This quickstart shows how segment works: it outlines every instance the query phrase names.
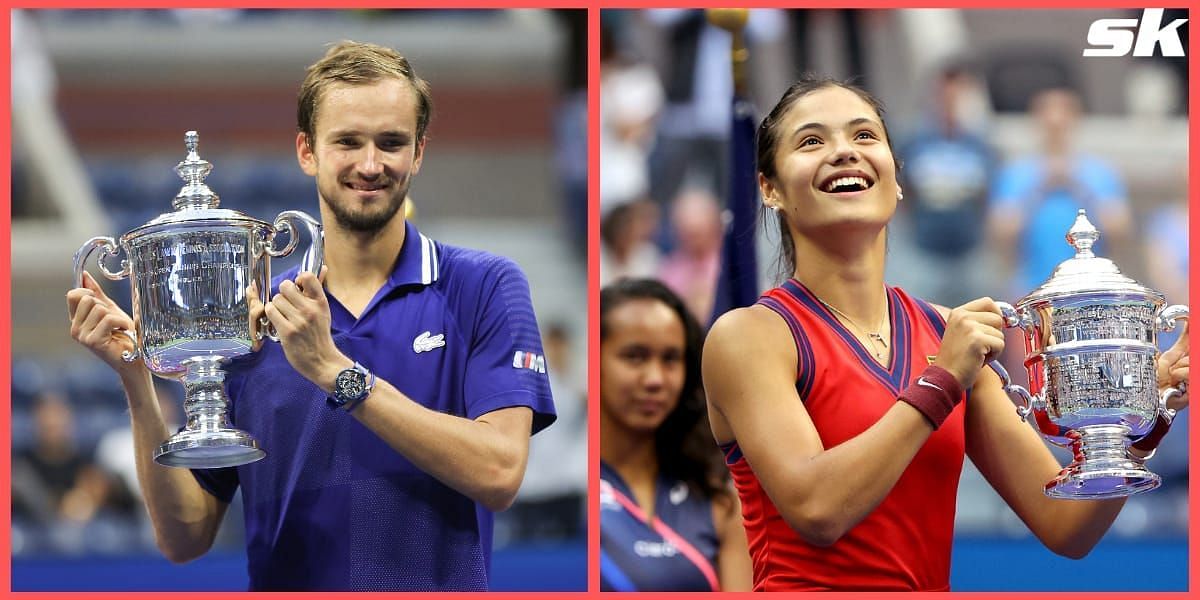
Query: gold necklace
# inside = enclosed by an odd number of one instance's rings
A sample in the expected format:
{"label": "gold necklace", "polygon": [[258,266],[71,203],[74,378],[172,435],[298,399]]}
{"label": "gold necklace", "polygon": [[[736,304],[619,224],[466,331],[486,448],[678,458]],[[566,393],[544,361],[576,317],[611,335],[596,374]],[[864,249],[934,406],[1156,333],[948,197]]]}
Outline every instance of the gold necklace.
{"label": "gold necklace", "polygon": [[[880,333],[887,318],[886,312],[875,332],[870,331],[860,325],[848,315],[829,303],[818,297],[821,304],[843,318],[856,329],[859,333],[864,334],[871,340],[882,345],[884,351],[889,348],[887,340]],[[883,352],[879,350],[875,350],[876,358],[884,359]]]}

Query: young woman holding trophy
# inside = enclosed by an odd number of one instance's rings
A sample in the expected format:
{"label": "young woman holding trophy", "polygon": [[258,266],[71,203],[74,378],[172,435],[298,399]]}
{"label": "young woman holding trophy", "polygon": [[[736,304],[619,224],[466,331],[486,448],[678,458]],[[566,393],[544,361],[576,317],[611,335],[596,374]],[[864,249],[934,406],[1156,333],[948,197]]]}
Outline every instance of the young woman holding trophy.
{"label": "young woman holding trophy", "polygon": [[[1087,445],[1075,427],[1045,405],[1081,390],[1098,397],[1107,390],[1086,389],[1088,372],[1068,373],[1065,388],[1041,390],[1022,394],[1045,437],[1120,465],[1115,478],[1091,479],[1093,471],[1063,470],[1034,430],[1017,418],[999,375],[986,365],[1004,349],[1003,327],[1021,326],[1029,332],[1036,315],[982,297],[951,310],[927,303],[883,282],[887,227],[903,195],[897,181],[898,166],[878,101],[860,89],[830,80],[803,80],[791,86],[758,129],[757,147],[760,191],[765,207],[778,215],[784,262],[792,277],[751,306],[726,313],[712,326],[704,351],[703,372],[712,428],[739,490],[753,563],[755,590],[809,589],[948,590],[956,492],[964,457],[969,457],[1005,501],[1049,550],[1075,559],[1086,555],[1107,531],[1136,485],[1123,474],[1137,466],[1169,426],[1169,417],[1188,404],[1185,393],[1161,394],[1159,389],[1184,384],[1188,373],[1187,337],[1155,360],[1151,344],[1125,344],[1122,353],[1147,357],[1144,371],[1111,374],[1118,392],[1144,389],[1147,406],[1132,422],[1139,433],[1118,439],[1119,458]],[[1061,329],[1047,329],[1045,360],[1056,384],[1062,373],[1053,353],[1069,346]],[[1106,262],[1090,255],[1090,243],[1079,244],[1081,261]],[[1125,454],[1129,437],[1142,440]],[[1071,347],[1100,347],[1090,340]],[[1097,492],[1097,480],[1111,487]],[[1082,353],[1071,360],[1092,360]]]}

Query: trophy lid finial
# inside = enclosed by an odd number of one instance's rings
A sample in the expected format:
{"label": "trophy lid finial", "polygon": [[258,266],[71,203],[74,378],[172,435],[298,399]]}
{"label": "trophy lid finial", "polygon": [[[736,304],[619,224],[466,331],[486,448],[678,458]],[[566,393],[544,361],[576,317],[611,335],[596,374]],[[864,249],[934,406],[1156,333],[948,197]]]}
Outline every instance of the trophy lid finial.
{"label": "trophy lid finial", "polygon": [[177,164],[174,170],[185,181],[184,185],[173,201],[172,206],[176,211],[188,208],[216,208],[219,204],[219,197],[209,189],[204,180],[210,173],[212,169],[212,164],[198,156],[198,133],[194,130],[185,132],[185,145],[187,152],[185,160]]}
{"label": "trophy lid finial", "polygon": [[1107,298],[1115,294],[1128,298],[1144,298],[1162,303],[1162,293],[1144,286],[1122,273],[1112,260],[1095,254],[1093,248],[1101,234],[1087,217],[1085,210],[1079,210],[1073,224],[1065,236],[1067,241],[1076,249],[1076,254],[1056,266],[1048,279],[1018,302],[1018,309],[1022,306],[1028,307],[1045,302],[1055,302],[1071,298],[1082,299],[1100,296]]}
{"label": "trophy lid finial", "polygon": [[185,132],[185,145],[188,152],[188,158],[190,159],[194,156],[198,157],[197,153],[198,143],[198,135],[195,130]]}
{"label": "trophy lid finial", "polygon": [[1092,247],[1100,236],[1099,230],[1088,220],[1085,209],[1079,209],[1075,222],[1066,235],[1066,239],[1077,251],[1076,258],[1082,258],[1093,257]]}

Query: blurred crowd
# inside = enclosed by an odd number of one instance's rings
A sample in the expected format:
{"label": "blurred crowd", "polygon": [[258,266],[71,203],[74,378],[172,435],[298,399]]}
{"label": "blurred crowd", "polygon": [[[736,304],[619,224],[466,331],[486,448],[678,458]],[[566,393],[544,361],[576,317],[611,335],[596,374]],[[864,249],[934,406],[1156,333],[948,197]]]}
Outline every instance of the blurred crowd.
{"label": "blurred crowd", "polygon": [[[42,361],[17,358],[13,365],[12,411],[13,423],[12,471],[12,549],[14,556],[46,554],[110,554],[154,549],[153,536],[142,504],[133,457],[133,441],[123,396],[113,374],[99,362],[84,361],[52,366]],[[158,382],[160,401],[168,423],[180,424],[180,386]]]}
{"label": "blurred crowd", "polygon": [[[759,108],[772,106],[795,76],[807,71],[849,80],[904,109],[903,91],[915,97],[912,108],[886,114],[904,195],[889,231],[888,283],[951,308],[984,295],[1014,303],[1046,280],[1058,264],[1075,254],[1063,238],[1081,207],[1101,233],[1096,254],[1113,259],[1125,274],[1164,293],[1169,304],[1188,304],[1187,157],[1163,151],[1149,172],[1140,157],[1117,161],[1146,124],[1178,123],[1186,118],[1186,60],[1146,59],[1124,70],[1124,108],[1098,115],[1084,85],[1084,63],[1077,51],[1033,53],[1038,44],[1013,31],[1010,52],[985,59],[970,51],[942,51],[939,58],[894,74],[878,64],[882,42],[867,44],[870,37],[897,41],[906,22],[935,23],[954,11],[780,10],[752,9],[743,32],[749,52],[750,97]],[[727,215],[731,83],[730,34],[707,22],[702,10],[664,9],[603,12],[601,48],[601,286],[623,277],[657,277],[682,297],[702,324],[712,322]],[[1165,478],[1162,490],[1136,497],[1114,528],[1118,535],[1184,535],[1187,530],[1187,426],[1184,418],[1149,466]],[[1023,530],[983,480],[969,469],[964,477],[961,528],[985,536]],[[1011,330],[1004,361],[1018,381],[1024,378],[1021,334]],[[791,274],[772,271],[767,263],[760,274],[760,289],[770,288]],[[760,256],[773,256],[777,238],[759,226]],[[1162,350],[1173,344],[1179,330],[1159,335]],[[1186,148],[1186,127],[1173,127],[1178,147]],[[987,17],[970,15],[962,20],[978,28]],[[892,53],[920,57],[920,47]],[[1099,122],[1111,127],[1096,138]],[[1155,138],[1144,145],[1168,146]]]}

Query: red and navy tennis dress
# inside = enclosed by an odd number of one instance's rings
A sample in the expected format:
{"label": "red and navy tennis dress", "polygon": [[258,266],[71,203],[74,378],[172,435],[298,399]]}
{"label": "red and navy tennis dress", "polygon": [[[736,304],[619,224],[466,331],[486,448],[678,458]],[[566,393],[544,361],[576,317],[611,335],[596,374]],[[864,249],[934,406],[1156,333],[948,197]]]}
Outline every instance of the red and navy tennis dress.
{"label": "red and navy tennis dress", "polygon": [[682,481],[663,475],[656,481],[654,519],[648,522],[644,511],[637,505],[629,488],[616,471],[602,461],[600,488],[601,534],[601,591],[715,591],[719,588],[715,565],[719,543],[713,522],[711,501]]}
{"label": "red and navy tennis dress", "polygon": [[[806,543],[781,517],[734,440],[722,446],[739,495],[752,559],[755,590],[911,590],[932,591],[948,589],[956,492],[964,457],[964,407],[961,403],[935,433],[928,439],[881,504],[833,545],[821,548]],[[869,429],[895,404],[897,395],[922,373],[938,352],[946,323],[933,306],[896,288],[887,288],[892,340],[889,366],[884,368],[845,326],[801,283],[793,279],[763,295],[757,302],[784,317],[795,341],[798,356],[796,389],[827,450]]]}

